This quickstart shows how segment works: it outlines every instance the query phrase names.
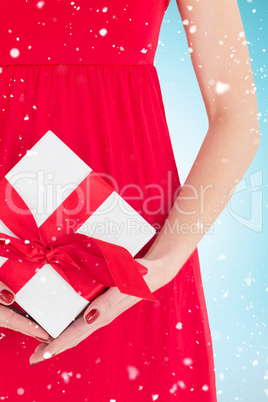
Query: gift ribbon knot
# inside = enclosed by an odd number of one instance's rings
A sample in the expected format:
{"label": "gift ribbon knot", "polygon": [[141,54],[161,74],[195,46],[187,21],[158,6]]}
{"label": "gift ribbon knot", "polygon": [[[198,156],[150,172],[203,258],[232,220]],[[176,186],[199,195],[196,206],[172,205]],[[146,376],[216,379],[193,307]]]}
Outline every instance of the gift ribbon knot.
{"label": "gift ribbon knot", "polygon": [[55,258],[55,253],[57,250],[56,248],[56,250],[52,247],[46,247],[45,250],[45,258],[48,263],[51,261],[52,261],[56,262],[57,260]]}
{"label": "gift ribbon knot", "polygon": [[40,242],[38,246],[32,246],[34,254],[29,256],[29,259],[33,261],[40,262],[48,263],[57,262],[56,255],[58,251],[59,251],[57,247],[56,248],[48,245],[44,246],[43,246]]}

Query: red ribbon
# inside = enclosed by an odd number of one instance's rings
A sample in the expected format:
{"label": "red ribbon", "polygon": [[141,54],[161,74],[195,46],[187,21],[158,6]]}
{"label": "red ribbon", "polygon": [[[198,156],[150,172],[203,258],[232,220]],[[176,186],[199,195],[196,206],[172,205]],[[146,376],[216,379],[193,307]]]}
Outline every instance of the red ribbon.
{"label": "red ribbon", "polygon": [[[0,182],[0,218],[4,223],[18,238],[0,233],[0,255],[9,259],[0,268],[0,279],[16,293],[28,282],[43,265],[48,263],[82,296],[88,300],[108,287],[117,286],[122,293],[154,301],[157,301],[142,277],[148,272],[147,268],[135,261],[129,251],[123,247],[75,232],[114,190],[99,176],[92,171],[66,199],[46,220],[39,228],[30,210],[13,186],[4,177]],[[74,233],[70,233],[69,220],[73,219],[80,224],[75,228]]]}

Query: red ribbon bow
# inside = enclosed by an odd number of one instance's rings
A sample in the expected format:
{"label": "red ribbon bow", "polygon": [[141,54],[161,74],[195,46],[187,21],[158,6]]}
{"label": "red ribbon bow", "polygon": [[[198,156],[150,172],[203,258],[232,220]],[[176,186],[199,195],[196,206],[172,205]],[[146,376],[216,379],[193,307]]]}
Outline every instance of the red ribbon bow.
{"label": "red ribbon bow", "polygon": [[[0,218],[4,223],[18,238],[0,233],[0,255],[9,259],[0,268],[0,279],[15,292],[19,291],[44,264],[48,263],[81,295],[87,299],[98,294],[107,287],[117,286],[120,292],[149,300],[157,301],[142,277],[148,272],[147,268],[135,261],[129,251],[123,247],[79,233],[67,234],[68,208],[76,199],[77,192],[73,191],[67,198],[39,228],[30,210],[17,192],[4,177],[0,182]],[[90,173],[79,186],[82,191],[86,191],[87,181],[90,177],[90,184],[96,192],[90,192],[95,210],[113,190],[98,176]],[[80,207],[76,217],[82,225],[90,215],[85,209]],[[63,217],[60,229],[56,224],[59,213]],[[24,213],[15,213],[12,205]],[[12,200],[5,197],[8,192]]]}

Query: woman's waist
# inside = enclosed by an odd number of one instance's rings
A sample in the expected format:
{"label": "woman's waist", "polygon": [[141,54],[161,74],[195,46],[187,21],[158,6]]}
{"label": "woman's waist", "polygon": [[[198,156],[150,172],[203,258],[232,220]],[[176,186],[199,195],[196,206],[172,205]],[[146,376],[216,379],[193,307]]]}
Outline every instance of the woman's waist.
{"label": "woman's waist", "polygon": [[49,52],[33,52],[29,54],[22,52],[18,47],[12,47],[8,54],[1,51],[0,58],[0,66],[34,65],[38,66],[39,65],[120,65],[125,66],[132,65],[141,66],[151,64],[153,64],[154,59],[151,57],[140,57],[140,55],[135,53],[129,54],[115,54],[112,52],[107,52],[100,53],[83,50],[71,52],[58,52],[54,49]]}

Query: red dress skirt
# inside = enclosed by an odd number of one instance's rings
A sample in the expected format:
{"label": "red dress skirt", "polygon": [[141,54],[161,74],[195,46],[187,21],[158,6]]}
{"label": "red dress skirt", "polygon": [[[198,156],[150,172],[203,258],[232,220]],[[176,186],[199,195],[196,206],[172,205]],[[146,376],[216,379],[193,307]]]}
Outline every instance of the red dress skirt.
{"label": "red dress skirt", "polygon": [[[51,130],[94,170],[113,179],[117,191],[151,224],[159,231],[167,216],[180,183],[172,149],[157,72],[153,63],[163,16],[168,5],[168,0],[131,0],[124,2],[117,0],[54,0],[36,1],[0,0],[0,179],[4,176],[47,131]],[[216,402],[216,390],[212,343],[198,257],[197,248],[177,275],[171,282],[155,292],[157,303],[144,300],[127,310],[108,325],[100,329],[74,348],[36,366],[29,366],[29,358],[38,344],[36,340],[14,331],[0,327],[0,400],[40,402],[54,401],[127,402],[147,401]],[[137,257],[143,257],[149,248],[151,242],[138,253]]]}

